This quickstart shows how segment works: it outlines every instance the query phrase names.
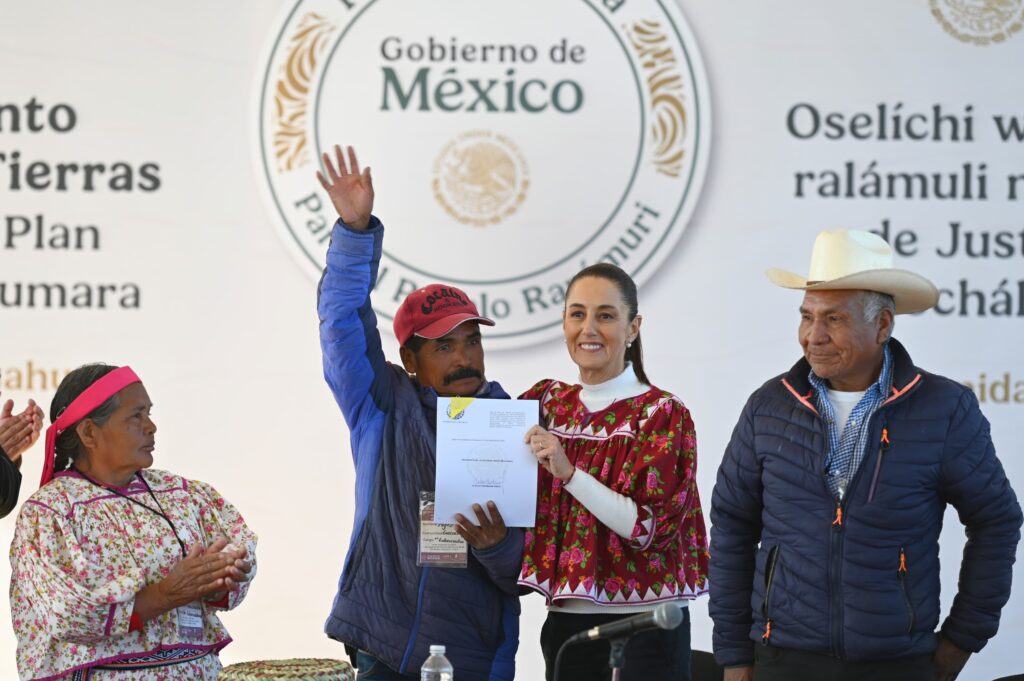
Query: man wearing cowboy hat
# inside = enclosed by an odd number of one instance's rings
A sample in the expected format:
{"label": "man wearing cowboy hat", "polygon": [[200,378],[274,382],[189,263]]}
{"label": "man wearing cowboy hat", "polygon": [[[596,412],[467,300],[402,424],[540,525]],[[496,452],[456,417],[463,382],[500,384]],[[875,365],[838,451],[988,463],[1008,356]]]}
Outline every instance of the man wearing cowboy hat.
{"label": "man wearing cowboy hat", "polygon": [[[971,653],[978,652],[997,630],[1001,608],[1007,603],[1022,514],[994,450],[987,423],[972,392],[956,382],[914,366],[906,349],[891,337],[895,315],[926,310],[938,301],[934,284],[917,274],[893,268],[892,249],[879,237],[868,232],[841,230],[821,233],[815,242],[808,279],[779,269],[766,272],[773,284],[804,291],[798,337],[804,354],[789,372],[768,381],[748,399],[724,456],[713,493],[710,580],[715,655],[730,681],[857,679],[913,681],[955,678]],[[939,536],[946,504],[954,505],[967,531],[958,592],[939,632]]]}

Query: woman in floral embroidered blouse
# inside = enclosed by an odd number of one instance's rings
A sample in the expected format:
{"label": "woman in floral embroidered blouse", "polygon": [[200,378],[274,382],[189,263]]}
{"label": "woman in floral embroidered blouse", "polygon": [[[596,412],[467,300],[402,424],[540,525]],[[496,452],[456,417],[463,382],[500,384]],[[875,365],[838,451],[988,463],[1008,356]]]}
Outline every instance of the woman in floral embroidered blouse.
{"label": "woman in floral embroidered blouse", "polygon": [[[579,368],[580,383],[572,385],[553,380],[541,380],[520,397],[540,400],[542,424],[529,430],[526,439],[540,463],[537,526],[526,534],[524,558],[519,584],[544,594],[550,610],[540,638],[549,681],[553,678],[556,656],[563,642],[577,632],[650,610],[667,601],[683,606],[684,622],[674,631],[648,631],[633,636],[626,648],[622,679],[652,681],[690,679],[689,617],[685,602],[707,592],[707,541],[696,481],[696,446],[694,426],[688,411],[678,397],[652,386],[643,371],[635,284],[622,269],[604,263],[584,269],[570,281],[562,325],[570,356]],[[559,665],[560,680],[609,678],[607,642],[598,641],[567,646]]]}
{"label": "woman in floral embroidered blouse", "polygon": [[12,545],[11,613],[18,641],[17,660],[20,679],[150,681],[167,679],[214,680],[220,669],[217,652],[231,641],[215,612],[239,605],[255,572],[254,555],[256,539],[236,510],[208,485],[151,468],[156,428],[150,416],[151,400],[131,369],[96,364],[79,367],[62,381],[53,400],[43,485],[21,508]]}

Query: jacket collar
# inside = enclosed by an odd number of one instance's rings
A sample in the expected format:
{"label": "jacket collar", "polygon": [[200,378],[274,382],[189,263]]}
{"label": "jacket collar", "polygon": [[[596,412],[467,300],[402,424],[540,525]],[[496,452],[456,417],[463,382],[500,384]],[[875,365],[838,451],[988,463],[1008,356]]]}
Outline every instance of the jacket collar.
{"label": "jacket collar", "polygon": [[[892,370],[893,374],[892,393],[884,404],[888,404],[904,396],[916,387],[922,379],[923,373],[919,368],[915,366],[909,354],[902,344],[894,338],[888,341],[893,363]],[[810,366],[806,358],[800,358],[782,379],[783,385],[792,395],[796,399],[811,410],[817,413],[813,400],[814,389],[809,380]]]}

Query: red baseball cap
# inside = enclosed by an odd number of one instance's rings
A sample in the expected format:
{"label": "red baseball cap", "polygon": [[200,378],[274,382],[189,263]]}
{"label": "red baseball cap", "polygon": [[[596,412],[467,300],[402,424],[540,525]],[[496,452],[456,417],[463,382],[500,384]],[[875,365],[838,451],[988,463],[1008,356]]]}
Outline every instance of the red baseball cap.
{"label": "red baseball cap", "polygon": [[395,315],[393,324],[394,332],[400,344],[405,345],[412,336],[417,335],[424,338],[431,339],[442,337],[463,322],[474,320],[488,326],[494,326],[494,322],[480,314],[476,306],[464,291],[447,284],[433,283],[414,291],[405,298]]}

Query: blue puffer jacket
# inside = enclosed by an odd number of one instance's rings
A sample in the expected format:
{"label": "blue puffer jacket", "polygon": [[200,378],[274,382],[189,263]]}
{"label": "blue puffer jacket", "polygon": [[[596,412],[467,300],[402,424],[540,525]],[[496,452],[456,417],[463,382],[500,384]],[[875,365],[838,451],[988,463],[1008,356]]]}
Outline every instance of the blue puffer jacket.
{"label": "blue puffer jacket", "polygon": [[[419,492],[434,489],[435,457],[436,392],[411,380],[404,370],[385,361],[369,296],[376,282],[384,228],[375,217],[367,231],[354,231],[340,222],[335,226],[320,287],[318,305],[325,376],[349,426],[356,473],[356,522],[332,612],[324,627],[329,636],[368,652],[396,671],[415,675],[429,653],[429,644],[444,644],[461,681],[512,681],[518,640],[519,605],[516,582],[521,563],[523,530],[510,529],[504,541],[483,552],[472,550],[466,569],[418,568]],[[480,397],[509,398],[497,383],[489,383]]]}
{"label": "blue puffer jacket", "polygon": [[870,420],[869,447],[840,507],[827,488],[823,468],[828,442],[808,378],[809,364],[801,359],[788,374],[771,379],[748,399],[721,464],[712,500],[710,599],[715,657],[724,667],[753,664],[755,642],[856,660],[892,658],[933,652],[940,613],[938,540],[947,502],[956,508],[969,536],[961,567],[959,591],[941,632],[960,648],[977,653],[996,632],[1001,608],[1009,597],[1013,565],[1023,515],[994,450],[987,423],[971,390],[953,381],[918,369],[898,341],[890,340],[894,363],[893,394]]}

